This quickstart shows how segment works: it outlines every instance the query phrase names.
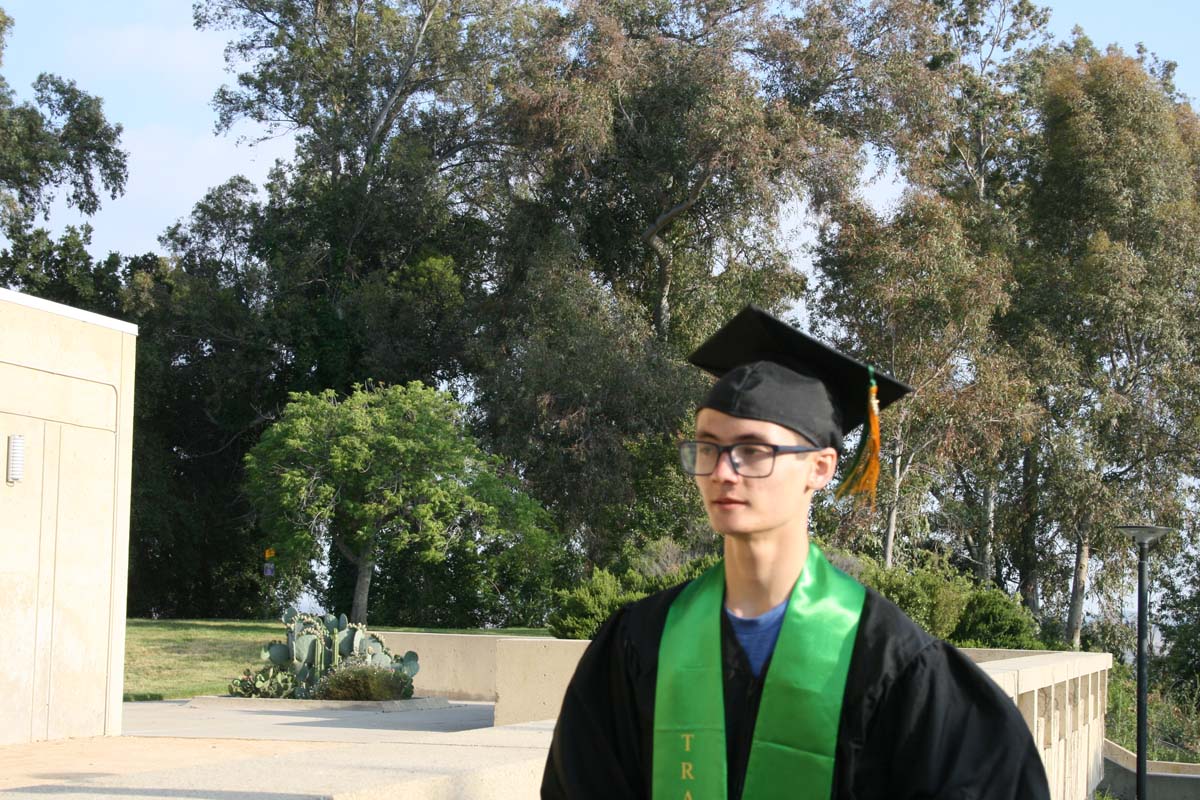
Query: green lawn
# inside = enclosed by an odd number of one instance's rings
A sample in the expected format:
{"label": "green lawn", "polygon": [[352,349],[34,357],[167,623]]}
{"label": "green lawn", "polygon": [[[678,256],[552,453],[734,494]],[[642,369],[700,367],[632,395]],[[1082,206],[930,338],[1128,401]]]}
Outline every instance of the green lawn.
{"label": "green lawn", "polygon": [[[229,682],[246,668],[258,664],[261,647],[268,641],[285,639],[284,626],[278,621],[201,620],[163,620],[129,619],[127,623],[124,698],[128,700],[159,700],[227,693]],[[460,629],[380,628],[380,630],[444,633],[459,633],[516,636],[548,636],[546,629],[517,628],[488,630]]]}

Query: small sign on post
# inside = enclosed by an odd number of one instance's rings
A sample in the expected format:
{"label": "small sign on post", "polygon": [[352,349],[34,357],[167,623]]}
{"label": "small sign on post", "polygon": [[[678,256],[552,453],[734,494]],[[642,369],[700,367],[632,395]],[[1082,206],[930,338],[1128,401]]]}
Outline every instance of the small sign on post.
{"label": "small sign on post", "polygon": [[276,553],[275,549],[270,547],[265,549],[264,554],[265,560],[269,560],[275,557]]}
{"label": "small sign on post", "polygon": [[264,576],[269,577],[273,577],[275,574],[275,567],[274,563],[270,562],[266,562],[264,565],[263,572]]}

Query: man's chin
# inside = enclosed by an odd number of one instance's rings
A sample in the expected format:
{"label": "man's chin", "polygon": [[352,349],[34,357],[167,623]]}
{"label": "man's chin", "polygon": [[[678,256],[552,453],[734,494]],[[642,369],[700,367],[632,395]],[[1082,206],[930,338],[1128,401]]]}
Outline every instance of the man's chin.
{"label": "man's chin", "polygon": [[748,539],[758,532],[757,528],[750,524],[745,523],[741,524],[727,520],[716,521],[710,520],[714,531],[723,537],[735,539]]}

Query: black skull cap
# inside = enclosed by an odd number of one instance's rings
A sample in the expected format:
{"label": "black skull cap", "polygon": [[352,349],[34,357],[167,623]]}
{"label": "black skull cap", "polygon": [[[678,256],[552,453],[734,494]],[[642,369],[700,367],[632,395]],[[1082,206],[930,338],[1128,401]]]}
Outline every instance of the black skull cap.
{"label": "black skull cap", "polygon": [[[736,417],[774,422],[800,434],[816,446],[843,450],[843,437],[866,421],[871,373],[867,365],[845,355],[755,306],[748,306],[700,345],[687,360],[718,378],[699,408],[710,408]],[[875,369],[878,402],[881,410],[913,390],[908,386]]]}

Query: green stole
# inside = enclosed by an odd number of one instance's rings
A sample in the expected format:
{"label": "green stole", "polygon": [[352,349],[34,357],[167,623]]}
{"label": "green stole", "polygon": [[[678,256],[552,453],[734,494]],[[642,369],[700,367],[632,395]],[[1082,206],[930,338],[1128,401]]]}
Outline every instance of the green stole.
{"label": "green stole", "polygon": [[[769,665],[754,730],[742,797],[746,800],[774,798],[830,798],[832,790],[833,768],[842,702],[855,637],[865,598],[864,587],[831,565],[811,542],[806,565],[795,585]],[[671,604],[660,644],[655,701],[653,752],[653,800],[727,800],[727,775],[721,640],[725,569],[722,561],[689,584]]]}

